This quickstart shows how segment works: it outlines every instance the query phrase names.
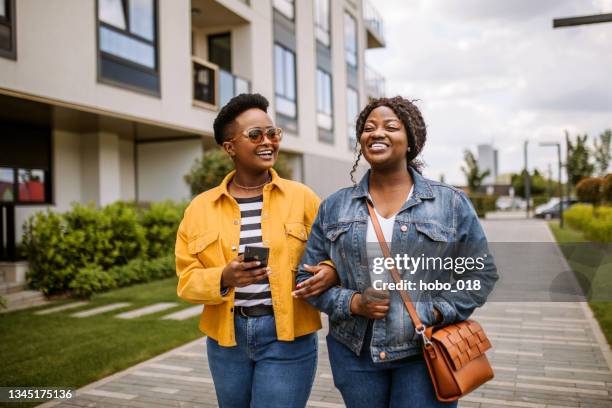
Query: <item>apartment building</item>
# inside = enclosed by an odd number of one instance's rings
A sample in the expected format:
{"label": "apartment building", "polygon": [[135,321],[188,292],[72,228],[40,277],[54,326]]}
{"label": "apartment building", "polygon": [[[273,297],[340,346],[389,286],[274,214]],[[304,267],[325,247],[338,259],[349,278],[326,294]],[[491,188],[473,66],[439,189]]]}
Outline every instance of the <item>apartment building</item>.
{"label": "apartment building", "polygon": [[4,254],[25,218],[41,209],[69,210],[71,202],[93,202],[101,206],[119,200],[153,201],[189,199],[190,193],[182,178],[204,150],[215,148],[212,125],[218,109],[234,95],[250,91],[260,92],[271,101],[271,115],[284,130],[282,150],[287,153],[296,179],[306,183],[322,196],[350,183],[348,175],[353,159],[354,118],[369,96],[379,96],[383,79],[366,69],[364,55],[368,48],[384,47],[382,20],[366,0],[0,0],[0,197],[2,233],[0,237]]}

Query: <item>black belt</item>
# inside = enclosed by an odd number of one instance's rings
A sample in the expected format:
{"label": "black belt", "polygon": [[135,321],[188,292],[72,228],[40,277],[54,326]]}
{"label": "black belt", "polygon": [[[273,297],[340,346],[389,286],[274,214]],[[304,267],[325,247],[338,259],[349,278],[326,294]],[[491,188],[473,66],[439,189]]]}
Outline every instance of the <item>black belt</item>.
{"label": "black belt", "polygon": [[235,306],[234,309],[235,316],[248,317],[256,317],[273,314],[273,307],[268,305],[257,305],[255,306],[246,307],[240,306]]}

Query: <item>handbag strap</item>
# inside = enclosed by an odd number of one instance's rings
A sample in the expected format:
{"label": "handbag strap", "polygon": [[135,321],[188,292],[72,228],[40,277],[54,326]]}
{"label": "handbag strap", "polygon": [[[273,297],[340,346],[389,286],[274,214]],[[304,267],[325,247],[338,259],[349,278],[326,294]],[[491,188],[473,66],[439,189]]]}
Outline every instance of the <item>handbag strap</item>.
{"label": "handbag strap", "polygon": [[[386,242],[377,216],[372,205],[368,199],[367,201],[368,209],[377,238],[382,251],[385,258],[391,258],[391,254],[388,246]],[[424,337],[425,326],[424,326],[419,317],[407,291],[400,289],[399,293],[406,308],[415,327],[416,331]],[[394,264],[390,272],[396,284],[401,283],[401,277]]]}

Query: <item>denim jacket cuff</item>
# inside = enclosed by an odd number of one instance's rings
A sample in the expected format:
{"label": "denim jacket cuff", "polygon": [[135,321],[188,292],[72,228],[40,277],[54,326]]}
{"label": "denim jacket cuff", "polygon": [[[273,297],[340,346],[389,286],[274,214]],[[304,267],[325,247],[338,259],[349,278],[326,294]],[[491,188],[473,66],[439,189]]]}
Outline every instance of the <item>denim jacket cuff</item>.
{"label": "denim jacket cuff", "polygon": [[442,317],[442,321],[437,324],[441,326],[446,326],[454,322],[457,314],[455,309],[447,300],[440,296],[436,296],[438,297],[433,298],[433,306],[441,313]]}
{"label": "denim jacket cuff", "polygon": [[357,291],[346,289],[342,289],[342,293],[339,297],[338,302],[336,308],[336,312],[339,318],[343,320],[348,320],[352,316],[350,310],[351,302],[352,298]]}

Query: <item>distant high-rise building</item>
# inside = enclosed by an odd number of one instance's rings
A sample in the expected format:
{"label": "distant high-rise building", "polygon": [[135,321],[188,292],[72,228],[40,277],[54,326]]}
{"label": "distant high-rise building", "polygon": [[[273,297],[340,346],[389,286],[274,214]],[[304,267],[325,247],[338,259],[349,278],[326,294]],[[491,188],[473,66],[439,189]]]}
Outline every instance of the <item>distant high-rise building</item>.
{"label": "distant high-rise building", "polygon": [[489,169],[490,173],[483,181],[483,185],[493,185],[497,176],[498,172],[498,153],[496,149],[494,149],[492,145],[488,144],[482,144],[478,146],[478,158],[477,160],[480,171],[485,171]]}

